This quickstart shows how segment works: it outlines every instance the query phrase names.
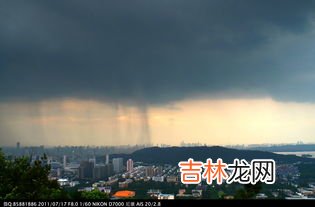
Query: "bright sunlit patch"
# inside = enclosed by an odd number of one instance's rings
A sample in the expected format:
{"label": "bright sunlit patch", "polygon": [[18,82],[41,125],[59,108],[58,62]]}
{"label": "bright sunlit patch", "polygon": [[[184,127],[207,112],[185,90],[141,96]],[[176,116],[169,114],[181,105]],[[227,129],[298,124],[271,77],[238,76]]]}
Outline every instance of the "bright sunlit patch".
{"label": "bright sunlit patch", "polygon": [[174,107],[152,106],[144,110],[135,107],[122,104],[114,105],[110,103],[97,101],[73,99],[54,100],[31,103],[0,103],[0,127],[3,134],[2,143],[6,145],[12,145],[21,140],[27,144],[38,144],[38,139],[44,145],[57,145],[61,143],[68,145],[114,145],[152,143],[177,145],[182,142],[207,144],[211,145],[265,143],[284,143],[301,141],[312,142],[315,131],[315,104],[305,103],[279,102],[267,98],[259,99],[210,99],[188,100],[173,103]]}

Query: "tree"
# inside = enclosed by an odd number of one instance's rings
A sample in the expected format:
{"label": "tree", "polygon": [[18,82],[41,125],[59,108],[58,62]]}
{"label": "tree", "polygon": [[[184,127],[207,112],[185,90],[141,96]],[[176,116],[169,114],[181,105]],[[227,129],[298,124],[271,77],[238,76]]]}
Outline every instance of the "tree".
{"label": "tree", "polygon": [[0,148],[0,199],[64,199],[68,198],[67,194],[62,190],[56,180],[49,180],[48,177],[50,170],[50,166],[46,164],[43,164],[47,156],[42,157],[42,161],[36,161],[32,165],[27,157],[16,158],[14,161],[4,159],[5,158]]}
{"label": "tree", "polygon": [[106,194],[96,189],[95,190],[89,191],[83,191],[81,194],[81,199],[99,200],[100,199],[107,199],[109,198],[108,194]]}
{"label": "tree", "polygon": [[218,197],[221,199],[223,199],[225,195],[224,191],[219,191],[218,193]]}
{"label": "tree", "polygon": [[260,192],[262,188],[262,184],[259,182],[254,185],[250,184],[245,184],[243,188],[238,190],[235,195],[235,198],[238,199],[249,199],[253,198]]}

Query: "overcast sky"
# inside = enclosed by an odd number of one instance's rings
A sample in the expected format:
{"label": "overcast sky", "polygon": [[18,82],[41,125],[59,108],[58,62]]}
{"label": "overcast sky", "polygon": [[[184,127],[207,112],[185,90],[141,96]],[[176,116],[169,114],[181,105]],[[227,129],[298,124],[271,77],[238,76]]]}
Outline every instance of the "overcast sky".
{"label": "overcast sky", "polygon": [[[16,1],[0,2],[0,140],[2,145],[11,145],[18,141],[27,144],[93,144],[97,145],[134,143],[166,143],[177,144],[181,141],[221,144],[252,143],[253,138],[259,143],[274,142],[276,137],[281,142],[295,142],[301,140],[315,143],[315,1],[281,0],[274,1],[262,0],[162,1]],[[226,132],[226,128],[231,128],[231,134]],[[252,118],[244,120],[244,114]],[[72,122],[79,119],[84,122]]]}

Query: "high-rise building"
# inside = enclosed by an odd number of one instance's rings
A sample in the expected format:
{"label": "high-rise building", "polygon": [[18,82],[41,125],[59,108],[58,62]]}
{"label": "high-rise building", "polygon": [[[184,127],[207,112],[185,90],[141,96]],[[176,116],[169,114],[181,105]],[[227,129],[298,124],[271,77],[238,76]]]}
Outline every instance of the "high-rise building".
{"label": "high-rise building", "polygon": [[113,169],[115,173],[119,173],[123,171],[123,158],[115,158],[112,160],[113,164]]}
{"label": "high-rise building", "polygon": [[127,168],[127,172],[129,172],[133,171],[133,160],[132,159],[128,159],[126,164]]}
{"label": "high-rise building", "polygon": [[94,167],[96,164],[96,158],[94,157],[92,158],[91,159],[90,157],[89,162],[93,163]]}
{"label": "high-rise building", "polygon": [[81,161],[79,169],[79,178],[82,179],[92,179],[93,177],[93,172],[94,164],[93,162],[85,161]]}
{"label": "high-rise building", "polygon": [[20,149],[20,142],[17,142],[16,144],[16,148],[19,149]]}
{"label": "high-rise building", "polygon": [[102,164],[98,164],[94,166],[93,171],[93,179],[95,180],[104,179],[106,176],[106,165]]}
{"label": "high-rise building", "polygon": [[66,168],[67,164],[67,156],[65,154],[63,157],[63,167]]}
{"label": "high-rise building", "polygon": [[105,168],[106,173],[105,171],[106,174],[106,177],[112,176],[113,174],[113,164],[109,164],[105,165],[106,170]]}
{"label": "high-rise building", "polygon": [[106,154],[105,164],[108,165],[109,163],[109,154]]}
{"label": "high-rise building", "polygon": [[160,171],[159,167],[152,166],[148,166],[147,168],[146,166],[145,172],[145,176],[150,177],[156,176],[159,175],[159,171]]}

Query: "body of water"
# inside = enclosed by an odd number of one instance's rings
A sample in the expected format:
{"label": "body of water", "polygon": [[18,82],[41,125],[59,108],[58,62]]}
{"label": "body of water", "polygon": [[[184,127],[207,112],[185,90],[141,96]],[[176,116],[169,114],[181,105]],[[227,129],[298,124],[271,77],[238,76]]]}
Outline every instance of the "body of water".
{"label": "body of water", "polygon": [[297,152],[273,152],[277,154],[289,155],[293,155],[302,156],[303,154],[307,154],[312,155],[312,158],[315,158],[315,151],[301,151]]}

